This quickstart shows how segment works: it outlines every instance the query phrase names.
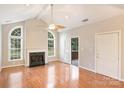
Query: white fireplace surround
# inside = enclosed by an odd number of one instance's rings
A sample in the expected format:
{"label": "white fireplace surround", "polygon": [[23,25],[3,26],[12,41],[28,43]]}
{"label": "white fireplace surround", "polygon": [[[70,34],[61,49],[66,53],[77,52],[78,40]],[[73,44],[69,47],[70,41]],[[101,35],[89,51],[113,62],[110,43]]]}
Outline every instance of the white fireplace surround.
{"label": "white fireplace surround", "polygon": [[47,51],[45,50],[28,50],[27,53],[27,57],[26,66],[30,67],[29,66],[29,54],[33,52],[45,52],[45,64],[48,63],[47,56]]}

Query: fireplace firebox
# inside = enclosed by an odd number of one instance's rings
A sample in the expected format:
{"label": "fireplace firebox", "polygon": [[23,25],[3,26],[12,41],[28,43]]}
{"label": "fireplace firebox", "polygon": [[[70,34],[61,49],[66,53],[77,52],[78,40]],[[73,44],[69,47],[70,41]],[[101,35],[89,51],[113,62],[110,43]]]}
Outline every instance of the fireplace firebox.
{"label": "fireplace firebox", "polygon": [[29,67],[40,66],[41,65],[45,65],[45,52],[32,52],[30,53],[29,54]]}

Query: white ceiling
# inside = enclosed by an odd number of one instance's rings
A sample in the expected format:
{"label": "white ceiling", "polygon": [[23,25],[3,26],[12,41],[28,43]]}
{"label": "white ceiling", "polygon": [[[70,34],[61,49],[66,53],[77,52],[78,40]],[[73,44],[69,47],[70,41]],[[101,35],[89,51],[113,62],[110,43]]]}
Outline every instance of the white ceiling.
{"label": "white ceiling", "polygon": [[[124,13],[124,5],[88,5],[76,4],[72,5],[66,4],[62,5],[59,4],[55,5],[54,6],[54,23],[58,24],[62,24],[66,26],[68,30],[69,29],[74,28],[79,26],[87,24],[92,23],[99,21],[101,21],[108,18],[119,15],[123,13]],[[29,5],[29,6],[17,4],[13,5],[6,5],[2,4],[4,5],[0,5],[0,23],[2,24],[6,24],[21,21],[31,18],[36,17],[43,20],[49,24],[50,24],[50,6],[48,5],[43,4],[41,5]],[[80,21],[86,18],[90,19],[86,22],[84,23]]]}
{"label": "white ceiling", "polygon": [[38,15],[38,14],[41,10],[45,8],[44,6],[46,5],[31,5],[27,6],[23,4],[0,4],[0,23],[2,24],[6,24],[15,22],[22,21],[27,19],[32,18]]}

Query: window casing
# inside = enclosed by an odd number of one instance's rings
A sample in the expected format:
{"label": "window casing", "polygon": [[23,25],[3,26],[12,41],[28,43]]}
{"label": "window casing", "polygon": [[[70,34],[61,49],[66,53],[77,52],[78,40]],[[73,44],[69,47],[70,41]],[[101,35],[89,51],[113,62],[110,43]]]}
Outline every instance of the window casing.
{"label": "window casing", "polygon": [[23,39],[22,26],[19,26],[14,28],[10,31],[9,36],[8,40],[9,38],[9,61],[22,60],[23,58]]}
{"label": "window casing", "polygon": [[55,38],[52,32],[49,31],[48,34],[48,56],[51,57],[55,56]]}

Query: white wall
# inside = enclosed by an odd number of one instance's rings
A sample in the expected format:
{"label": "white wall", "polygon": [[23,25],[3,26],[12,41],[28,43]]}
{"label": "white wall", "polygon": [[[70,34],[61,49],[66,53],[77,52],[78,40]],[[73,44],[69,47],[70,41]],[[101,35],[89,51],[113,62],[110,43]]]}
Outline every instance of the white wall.
{"label": "white wall", "polygon": [[1,24],[0,27],[0,70],[1,72],[1,68],[2,56],[2,33]]}
{"label": "white wall", "polygon": [[124,15],[121,15],[107,19],[103,21],[98,22],[91,24],[83,26],[66,31],[62,32],[59,33],[60,37],[60,59],[65,62],[70,63],[71,61],[71,54],[70,56],[71,48],[71,37],[78,36],[79,36],[80,40],[80,55],[79,53],[80,57],[80,60],[79,65],[83,67],[88,69],[95,70],[95,33],[102,32],[112,31],[119,30],[121,29],[122,33],[122,44],[121,48],[122,47],[121,51],[122,59],[121,66],[122,70],[121,71],[121,76],[123,80],[124,78]]}

